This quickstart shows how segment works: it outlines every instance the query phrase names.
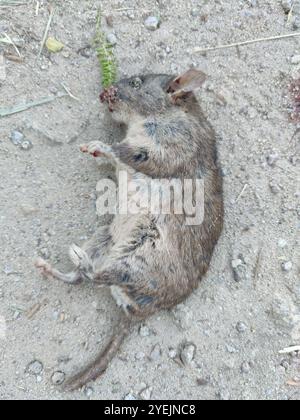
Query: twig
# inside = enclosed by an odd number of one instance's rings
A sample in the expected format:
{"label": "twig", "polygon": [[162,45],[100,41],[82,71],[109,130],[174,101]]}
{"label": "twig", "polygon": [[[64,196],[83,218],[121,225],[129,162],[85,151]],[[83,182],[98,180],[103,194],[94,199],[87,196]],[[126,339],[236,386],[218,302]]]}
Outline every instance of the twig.
{"label": "twig", "polygon": [[263,248],[261,248],[258,253],[255,266],[254,269],[253,277],[254,279],[254,288],[256,289],[258,277],[259,272],[261,264],[262,258],[262,256]]}
{"label": "twig", "polygon": [[289,354],[295,352],[300,351],[300,345],[298,346],[294,346],[286,348],[280,351],[279,350],[279,354]]}
{"label": "twig", "polygon": [[204,49],[200,48],[196,48],[191,52],[194,53],[205,53],[211,51],[221,50],[238,47],[252,44],[266,42],[270,41],[286,39],[300,36],[300,32],[295,33],[283,35],[264,38],[260,38],[246,41],[224,45],[220,45],[215,47],[204,48]]}
{"label": "twig", "polygon": [[237,196],[236,203],[237,203],[243,195],[247,188],[248,188],[249,184],[245,184],[241,192],[238,197]]}
{"label": "twig", "polygon": [[40,1],[38,0],[36,0],[36,4],[35,15],[38,16],[39,14],[40,5]]}
{"label": "twig", "polygon": [[5,58],[10,61],[12,61],[16,63],[22,63],[24,62],[24,58],[22,57],[20,57],[9,54],[4,53]]}
{"label": "twig", "polygon": [[20,104],[11,108],[0,108],[0,118],[1,118],[15,114],[25,111],[26,111],[32,108],[40,106],[45,104],[50,103],[64,97],[70,97],[74,99],[74,95],[70,94],[70,92],[64,88],[66,92],[62,93],[59,93],[55,96],[51,96],[35,101],[30,102],[26,104]]}
{"label": "twig", "polygon": [[126,11],[135,10],[135,7],[124,7],[126,8],[121,8],[113,9],[113,12],[122,12]]}
{"label": "twig", "polygon": [[[132,11],[136,10],[136,7],[123,7],[125,8],[120,8],[112,9],[109,11],[105,10],[103,11],[103,15],[107,15],[107,14],[123,12],[129,11],[134,10]],[[145,12],[149,12],[151,10],[149,9],[143,9],[144,14]]]}
{"label": "twig", "polygon": [[64,83],[61,82],[61,85],[69,96],[73,99],[77,101],[80,101],[79,98],[78,98],[71,93],[71,92]]}
{"label": "twig", "polygon": [[28,0],[23,1],[17,0],[0,0],[0,8],[4,8],[16,6],[20,6],[27,5],[29,4]]}
{"label": "twig", "polygon": [[46,42],[47,38],[50,28],[55,11],[55,8],[51,7],[50,14],[46,28],[44,34],[41,44],[41,46],[38,55],[38,59],[41,56],[44,46]]}
{"label": "twig", "polygon": [[294,10],[295,2],[293,2],[290,12],[289,11],[287,22],[289,23],[291,21]]}
{"label": "twig", "polygon": [[[24,41],[20,39],[11,39],[9,36],[9,40],[6,36],[5,38],[0,38],[0,43],[11,45],[23,44]],[[20,45],[19,46],[20,48]]]}
{"label": "twig", "polygon": [[14,48],[20,58],[21,58],[21,54],[20,54],[19,50],[14,42],[11,38],[10,36],[5,33],[4,34],[4,35],[6,38],[11,44]]}

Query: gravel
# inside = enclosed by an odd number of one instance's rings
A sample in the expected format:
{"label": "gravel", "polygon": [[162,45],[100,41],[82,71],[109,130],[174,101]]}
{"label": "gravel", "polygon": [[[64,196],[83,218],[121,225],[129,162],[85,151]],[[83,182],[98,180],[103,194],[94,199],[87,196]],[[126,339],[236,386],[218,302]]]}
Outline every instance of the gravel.
{"label": "gravel", "polygon": [[32,375],[40,375],[43,371],[43,364],[39,361],[36,360],[29,363],[26,369],[26,373],[27,372]]}
{"label": "gravel", "polygon": [[281,3],[285,13],[288,14],[291,10],[293,3],[294,0],[282,0]]}
{"label": "gravel", "polygon": [[154,31],[158,29],[160,25],[160,21],[158,17],[154,16],[149,16],[145,21],[145,25],[148,30],[153,31]]}
{"label": "gravel", "polygon": [[282,268],[284,272],[289,272],[291,271],[293,267],[293,263],[290,261],[286,261],[288,262],[284,262],[282,265]]}
{"label": "gravel", "polygon": [[142,325],[139,330],[139,333],[141,337],[146,337],[150,336],[150,332],[151,333],[148,327],[143,325]]}
{"label": "gravel", "polygon": [[161,358],[162,352],[161,348],[159,344],[156,344],[153,348],[150,354],[150,360],[154,361],[158,361]]}
{"label": "gravel", "polygon": [[33,148],[33,145],[31,141],[30,140],[26,140],[22,142],[20,146],[21,148],[21,149],[25,150],[29,150]]}
{"label": "gravel", "polygon": [[236,326],[236,329],[239,333],[243,333],[247,331],[247,327],[246,324],[245,324],[242,322],[238,322]]}
{"label": "gravel", "polygon": [[124,400],[127,401],[132,401],[137,400],[137,398],[134,394],[130,393],[129,393],[125,395]]}
{"label": "gravel", "polygon": [[193,344],[186,344],[181,351],[180,357],[184,365],[188,366],[189,365],[193,362],[196,352],[196,346]]}
{"label": "gravel", "polygon": [[235,259],[233,260],[232,260],[231,264],[233,271],[234,276],[234,280],[239,283],[240,282],[246,279],[246,268],[244,262],[240,259]]}
{"label": "gravel", "polygon": [[19,131],[15,130],[11,132],[10,138],[12,142],[15,146],[18,146],[23,142],[24,138],[24,134]]}
{"label": "gravel", "polygon": [[139,395],[142,398],[140,399],[147,400],[151,400],[151,398],[153,390],[151,387],[148,387],[146,388],[142,391],[141,391]]}
{"label": "gravel", "polygon": [[288,242],[284,239],[279,239],[278,243],[278,247],[282,249],[286,248],[288,244]]}
{"label": "gravel", "polygon": [[300,63],[300,55],[295,55],[293,56],[292,56],[290,61],[291,63],[291,64],[295,65],[299,65]]}
{"label": "gravel", "polygon": [[109,33],[106,38],[108,43],[112,45],[113,46],[115,46],[117,43],[118,42],[117,39],[116,35],[113,33]]}
{"label": "gravel", "polygon": [[250,373],[251,369],[251,367],[249,363],[250,362],[243,362],[242,366],[241,367],[241,372],[245,374],[246,374]]}
{"label": "gravel", "polygon": [[[298,65],[291,64],[291,58],[300,54],[297,37],[294,41],[275,41],[204,54],[192,54],[194,47],[205,47],[289,32],[299,25],[299,12],[295,7],[289,22],[280,1],[206,1],[144,0],[102,0],[101,5],[113,26],[103,23],[104,33],[115,35],[117,42],[114,47],[120,77],[148,72],[180,74],[192,66],[200,67],[209,78],[197,94],[203,109],[218,135],[218,153],[223,169],[225,208],[224,230],[206,276],[192,296],[174,310],[159,313],[146,320],[141,328],[135,327],[106,373],[93,384],[93,391],[61,392],[52,382],[52,374],[63,371],[67,378],[78,368],[94,358],[107,341],[119,315],[108,291],[83,282],[78,288],[44,280],[34,269],[33,262],[41,254],[65,272],[73,268],[67,256],[70,243],[81,243],[108,219],[95,216],[96,185],[100,179],[111,177],[111,170],[105,162],[97,163],[77,152],[80,144],[100,138],[110,143],[122,140],[122,129],[112,129],[99,102],[100,84],[99,63],[92,44],[99,2],[70,1],[56,2],[56,11],[49,34],[65,44],[64,52],[50,57],[45,49],[37,62],[37,56],[48,15],[47,2],[40,2],[39,13],[36,17],[31,4],[1,10],[0,30],[13,38],[26,38],[26,42],[20,50],[25,60],[20,64],[5,60],[6,79],[0,77],[1,109],[60,93],[62,81],[80,101],[65,98],[0,120],[0,227],[2,246],[0,258],[0,326],[7,326],[6,341],[0,338],[0,399],[107,399],[138,399],[142,391],[153,389],[151,397],[172,400],[202,399],[247,400],[267,399],[286,400],[300,398],[298,390],[285,384],[300,372],[297,354],[285,357],[290,363],[283,366],[278,350],[300,342],[299,247],[300,212],[297,179],[299,170],[297,125],[290,122],[288,116],[291,105],[289,90],[291,80],[298,76]],[[183,344],[192,343],[198,350],[184,356],[187,366],[181,362]],[[148,29],[145,23],[148,16],[158,16]],[[6,45],[4,54],[15,54],[13,47]],[[26,150],[20,146],[27,140],[34,146]],[[242,373],[243,363],[249,363],[250,373]],[[281,265],[291,262],[293,267],[286,272]],[[209,384],[205,387],[200,380],[210,377]],[[13,131],[20,133],[12,141]],[[256,257],[262,248],[260,260]]]}
{"label": "gravel", "polygon": [[62,385],[65,380],[65,373],[60,371],[58,371],[54,373],[51,378],[52,383],[57,386]]}

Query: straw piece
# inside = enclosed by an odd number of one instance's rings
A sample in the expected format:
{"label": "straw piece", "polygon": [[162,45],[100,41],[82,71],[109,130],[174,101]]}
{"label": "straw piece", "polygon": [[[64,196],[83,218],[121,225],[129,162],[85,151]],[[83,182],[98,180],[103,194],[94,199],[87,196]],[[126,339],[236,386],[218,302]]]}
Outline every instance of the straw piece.
{"label": "straw piece", "polygon": [[246,41],[224,45],[220,45],[215,47],[204,48],[200,48],[198,47],[193,50],[192,53],[204,53],[212,51],[221,50],[232,48],[249,45],[257,43],[270,42],[268,41],[281,40],[300,36],[300,32],[296,33],[282,35],[264,38],[260,38]]}

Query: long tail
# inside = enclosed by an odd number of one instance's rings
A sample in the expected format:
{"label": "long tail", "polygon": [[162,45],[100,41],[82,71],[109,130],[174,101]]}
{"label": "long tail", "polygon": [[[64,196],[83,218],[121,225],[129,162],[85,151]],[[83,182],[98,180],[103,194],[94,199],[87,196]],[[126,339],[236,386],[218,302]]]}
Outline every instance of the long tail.
{"label": "long tail", "polygon": [[112,359],[114,358],[122,344],[124,340],[129,334],[131,326],[135,323],[132,318],[122,314],[122,318],[118,325],[114,334],[105,348],[100,354],[95,361],[90,364],[83,370],[71,378],[65,383],[64,388],[67,391],[74,391],[81,388],[88,383],[94,381],[104,373]]}

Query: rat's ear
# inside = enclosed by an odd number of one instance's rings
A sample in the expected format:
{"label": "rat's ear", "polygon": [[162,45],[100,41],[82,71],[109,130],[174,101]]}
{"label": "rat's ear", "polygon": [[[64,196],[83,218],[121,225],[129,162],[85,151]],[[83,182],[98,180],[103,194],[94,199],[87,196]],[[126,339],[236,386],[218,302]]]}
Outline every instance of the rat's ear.
{"label": "rat's ear", "polygon": [[206,80],[207,75],[201,71],[196,69],[191,69],[187,71],[187,72],[171,81],[167,87],[167,93],[171,94],[172,98],[175,100],[180,98],[187,97],[202,86]]}

